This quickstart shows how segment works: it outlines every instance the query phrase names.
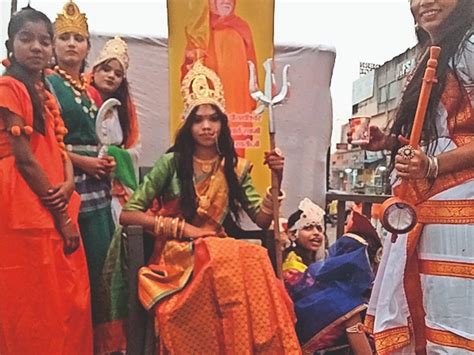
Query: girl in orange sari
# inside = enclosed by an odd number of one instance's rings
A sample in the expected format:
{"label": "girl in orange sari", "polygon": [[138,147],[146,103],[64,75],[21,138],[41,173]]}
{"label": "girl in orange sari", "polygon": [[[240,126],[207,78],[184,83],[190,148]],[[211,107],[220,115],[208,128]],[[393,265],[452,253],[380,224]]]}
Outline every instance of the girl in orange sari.
{"label": "girl in orange sari", "polygon": [[[371,150],[388,149],[392,151],[393,189],[399,187],[397,177],[406,180],[408,187],[406,198],[417,209],[417,226],[407,234],[400,234],[394,244],[388,237],[384,245],[384,253],[375,282],[367,314],[366,322],[375,339],[377,354],[472,354],[474,350],[474,249],[473,245],[474,225],[474,138],[474,2],[470,0],[410,0],[410,7],[416,24],[420,52],[419,61],[405,89],[389,137],[374,127],[371,131],[371,142],[365,148]],[[428,47],[434,45],[441,47],[437,70],[437,82],[431,93],[422,134],[421,149],[415,149],[400,144],[397,139],[406,144],[400,135],[409,136],[412,129],[424,71],[429,58]]]}
{"label": "girl in orange sari", "polygon": [[48,18],[42,13],[28,7],[13,15],[9,25],[7,47],[10,59],[4,76],[0,78],[0,217],[0,346],[0,354],[92,354],[92,335],[89,290],[86,261],[78,230],[77,221],[80,199],[74,191],[72,165],[64,149],[63,138],[66,132],[56,101],[52,95],[45,87],[43,71],[52,55],[52,25]]}
{"label": "girl in orange sari", "polygon": [[[195,353],[228,354],[261,353],[297,354],[300,350],[294,327],[292,304],[281,282],[276,279],[265,249],[227,236],[225,227],[231,218],[237,219],[242,208],[262,229],[270,226],[272,207],[269,194],[262,200],[253,186],[250,175],[251,165],[245,160],[237,157],[230,134],[220,80],[215,73],[197,62],[184,78],[182,88],[185,104],[185,122],[177,134],[175,143],[168,153],[162,156],[125,206],[121,216],[121,223],[125,225],[138,224],[156,234],[155,249],[148,266],[141,269],[139,277],[139,297],[145,308],[154,312],[157,333],[160,339],[159,346],[164,353],[190,354]],[[282,178],[283,157],[275,152],[266,154],[265,162]],[[145,214],[155,198],[159,200],[161,208],[155,217]]]}

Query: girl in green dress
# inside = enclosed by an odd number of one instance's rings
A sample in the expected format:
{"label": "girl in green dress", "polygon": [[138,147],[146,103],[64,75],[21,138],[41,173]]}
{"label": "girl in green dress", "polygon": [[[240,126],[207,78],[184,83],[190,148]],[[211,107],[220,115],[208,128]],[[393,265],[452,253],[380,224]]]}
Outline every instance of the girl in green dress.
{"label": "girl in green dress", "polygon": [[[294,316],[291,302],[281,282],[277,280],[265,249],[234,238],[227,224],[230,219],[238,220],[241,212],[245,212],[260,228],[268,228],[272,220],[272,205],[269,193],[263,200],[254,188],[250,174],[251,166],[249,162],[237,156],[231,136],[226,114],[221,82],[215,73],[198,62],[183,79],[182,91],[185,102],[184,124],[177,134],[174,146],[160,158],[124,207],[120,220],[123,225],[141,225],[156,236],[154,252],[148,263],[139,273],[139,298],[145,308],[153,312],[159,337],[159,348],[165,353],[187,354],[220,353],[238,354],[259,353],[298,354],[300,349],[294,328]],[[284,157],[275,150],[265,155],[265,163],[282,179]],[[155,199],[161,207],[155,216],[146,213]]]}
{"label": "girl in green dress", "polygon": [[47,78],[51,88],[59,102],[62,114],[68,133],[64,140],[74,167],[74,178],[77,192],[81,195],[81,207],[79,217],[79,225],[86,252],[90,278],[93,321],[97,312],[97,300],[99,296],[97,292],[101,272],[114,230],[114,225],[111,213],[111,193],[110,176],[114,169],[115,163],[113,158],[108,157],[98,158],[98,150],[95,125],[97,110],[96,106],[87,93],[87,82],[85,77],[82,73],[89,48],[89,34],[85,15],[80,12],[76,4],[69,2],[64,6],[62,14],[58,14],[55,24],[54,48],[57,65]]}

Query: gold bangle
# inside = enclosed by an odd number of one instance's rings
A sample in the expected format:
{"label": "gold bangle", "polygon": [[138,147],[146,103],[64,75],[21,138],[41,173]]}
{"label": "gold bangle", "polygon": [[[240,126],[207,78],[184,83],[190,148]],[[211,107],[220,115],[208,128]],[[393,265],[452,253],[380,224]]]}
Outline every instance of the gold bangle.
{"label": "gold bangle", "polygon": [[437,178],[439,170],[438,159],[436,156],[428,156],[428,166],[427,171],[424,178],[433,179]]}
{"label": "gold bangle", "polygon": [[[262,201],[260,208],[262,212],[268,215],[273,215],[273,199],[271,193],[271,187],[267,187],[266,193]],[[285,192],[281,190],[280,191],[280,195],[278,198],[278,207],[280,206],[281,202],[286,196]]]}
{"label": "gold bangle", "polygon": [[161,235],[161,230],[162,218],[163,218],[160,214],[159,216],[155,216],[154,224],[154,228],[153,232],[157,235]]}
{"label": "gold bangle", "polygon": [[164,235],[165,239],[169,239],[170,235],[169,230],[169,223],[170,225],[169,217],[164,217],[163,220],[163,237]]}
{"label": "gold bangle", "polygon": [[181,221],[180,229],[178,237],[179,240],[182,240],[184,233],[185,226],[186,222],[184,218]]}
{"label": "gold bangle", "polygon": [[172,233],[173,229],[173,225],[172,223],[173,219],[170,217],[166,217],[165,227],[165,231],[164,232],[167,240],[168,239],[173,238],[173,234]]}
{"label": "gold bangle", "polygon": [[154,218],[153,230],[154,234],[157,234],[158,217],[158,216],[155,215]]}
{"label": "gold bangle", "polygon": [[[280,189],[279,192],[278,199],[280,202],[286,198],[286,194],[284,190]],[[272,188],[273,187],[269,186],[266,191],[266,195],[265,197],[269,196],[270,200],[272,200],[272,194],[271,190]]]}
{"label": "gold bangle", "polygon": [[172,223],[173,230],[172,231],[172,237],[175,239],[177,239],[178,234],[179,218],[175,217],[177,218],[173,218]]}
{"label": "gold bangle", "polygon": [[164,226],[165,220],[164,222],[164,217],[161,216],[159,227],[159,235],[162,236],[164,235]]}
{"label": "gold bangle", "polygon": [[153,231],[156,235],[157,233],[158,235],[157,230],[159,223],[158,224],[159,217],[155,215],[154,218]]}

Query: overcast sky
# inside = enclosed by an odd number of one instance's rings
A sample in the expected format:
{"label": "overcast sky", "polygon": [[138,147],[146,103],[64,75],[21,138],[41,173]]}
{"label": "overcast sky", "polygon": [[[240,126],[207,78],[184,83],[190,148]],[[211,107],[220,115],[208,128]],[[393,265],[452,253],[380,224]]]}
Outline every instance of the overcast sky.
{"label": "overcast sky", "polygon": [[[340,124],[346,122],[351,114],[352,82],[358,78],[359,62],[363,61],[381,64],[399,54],[415,44],[415,38],[413,32],[413,21],[410,13],[408,0],[276,0],[275,25],[275,43],[282,44],[298,43],[312,45],[323,44],[335,46],[337,55],[331,90],[333,99],[334,122],[333,143],[338,140]],[[141,0],[133,1],[101,0],[76,0],[81,10],[88,15],[90,31],[102,33],[150,35],[163,37],[167,36],[166,0]],[[31,0],[31,5],[47,14],[53,20],[65,1]],[[4,43],[10,8],[10,1],[0,0],[1,25],[1,43]],[[18,9],[27,4],[26,0],[18,0]],[[0,55],[5,56],[3,44]]]}

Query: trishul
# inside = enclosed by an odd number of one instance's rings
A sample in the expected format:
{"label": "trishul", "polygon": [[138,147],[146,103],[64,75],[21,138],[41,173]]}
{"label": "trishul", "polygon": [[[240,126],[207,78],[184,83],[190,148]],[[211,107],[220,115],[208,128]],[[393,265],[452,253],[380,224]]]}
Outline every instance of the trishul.
{"label": "trishul", "polygon": [[[259,114],[263,112],[265,108],[268,108],[269,116],[269,122],[270,144],[271,150],[274,151],[276,147],[275,140],[275,123],[273,115],[273,107],[283,101],[287,95],[290,84],[288,80],[288,71],[290,65],[284,65],[282,77],[283,83],[280,92],[274,97],[273,92],[275,81],[273,70],[273,59],[267,59],[264,63],[265,73],[265,93],[259,90],[256,78],[256,70],[253,62],[248,61],[250,74],[249,85],[249,89],[251,97],[260,104],[254,113]],[[279,220],[279,204],[278,197],[280,190],[280,182],[278,176],[272,170],[272,181],[271,192],[272,196],[275,245],[276,273],[278,278],[282,279],[282,241],[280,237]]]}
{"label": "trishul", "polygon": [[250,74],[249,89],[251,97],[260,104],[255,111],[256,114],[261,114],[267,106],[269,110],[269,130],[271,134],[275,132],[275,125],[273,117],[273,107],[281,103],[286,97],[288,93],[290,85],[288,78],[288,72],[290,65],[288,64],[284,66],[282,74],[282,86],[279,93],[275,96],[273,96],[273,91],[275,83],[275,76],[273,70],[273,59],[269,58],[263,64],[265,71],[265,85],[264,92],[259,90],[256,78],[256,69],[254,63],[248,60]]}

